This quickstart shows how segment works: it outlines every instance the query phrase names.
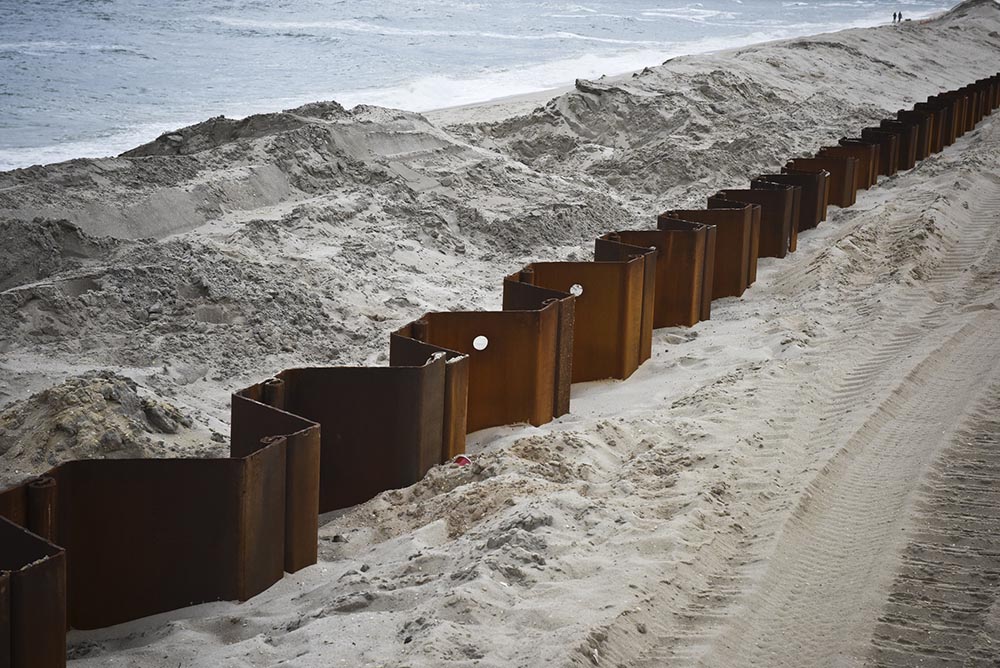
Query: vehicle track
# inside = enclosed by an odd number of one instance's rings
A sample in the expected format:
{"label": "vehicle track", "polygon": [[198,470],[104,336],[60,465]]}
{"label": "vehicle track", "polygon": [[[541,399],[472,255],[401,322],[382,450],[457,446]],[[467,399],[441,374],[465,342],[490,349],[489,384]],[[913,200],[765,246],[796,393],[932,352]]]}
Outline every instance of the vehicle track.
{"label": "vehicle track", "polygon": [[[622,666],[820,666],[863,665],[874,630],[884,654],[873,654],[873,665],[915,665],[914,657],[894,663],[877,663],[895,651],[892,621],[879,621],[880,611],[896,575],[897,555],[902,554],[914,509],[919,484],[961,423],[961,418],[998,376],[1000,317],[995,309],[975,302],[997,295],[996,281],[982,281],[982,275],[1000,274],[1000,184],[993,193],[976,192],[975,214],[955,238],[940,240],[940,253],[931,257],[915,285],[889,279],[886,285],[851,285],[849,276],[839,294],[852,316],[837,321],[840,331],[819,342],[813,358],[818,368],[809,380],[757,378],[762,405],[773,406],[771,440],[789,443],[808,433],[807,447],[784,447],[780,467],[801,471],[802,489],[780,493],[743,486],[744,493],[755,495],[746,532],[706,553],[699,588],[663,606],[663,613],[649,628],[650,642],[642,649],[619,647],[605,654]],[[822,250],[775,275],[772,289],[801,304],[818,282],[836,280],[837,260]],[[879,259],[889,263],[898,240],[911,231],[912,219],[896,215],[877,231]],[[1000,141],[992,118],[957,151],[996,149]],[[999,628],[998,607],[994,596],[981,606],[980,617]],[[767,468],[776,464],[772,450],[742,461],[740,465]],[[851,223],[837,242],[852,246],[852,236],[866,231]],[[922,206],[931,207],[935,196],[921,193]],[[989,647],[969,651],[968,656],[986,656]],[[980,644],[990,642],[988,636],[976,636]],[[885,298],[871,299],[874,290]]]}

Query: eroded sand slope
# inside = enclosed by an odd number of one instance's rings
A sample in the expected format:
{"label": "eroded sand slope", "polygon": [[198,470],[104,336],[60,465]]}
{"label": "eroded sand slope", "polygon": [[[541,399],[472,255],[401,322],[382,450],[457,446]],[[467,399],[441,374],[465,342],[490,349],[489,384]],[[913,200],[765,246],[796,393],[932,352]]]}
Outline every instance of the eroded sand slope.
{"label": "eroded sand slope", "polygon": [[[572,413],[542,428],[515,426],[482,431],[469,439],[474,465],[437,467],[421,482],[326,519],[321,530],[321,563],[283,580],[249,603],[204,605],[70,638],[73,666],[685,666],[991,665],[1000,642],[997,412],[1000,386],[1000,116],[995,115],[944,152],[858,196],[858,203],[800,238],[798,251],[782,261],[762,260],[757,284],[742,298],[716,301],[710,323],[655,332],[653,357],[629,381],[574,385]],[[715,187],[732,186],[929,95],[997,71],[1000,10],[993,2],[973,2],[936,23],[857,31],[674,61],[646,73],[564,95],[525,115],[479,123],[467,108],[424,117],[383,110],[312,106],[280,118],[275,132],[210,124],[197,135],[223,141],[198,153],[71,163],[0,175],[4,216],[69,216],[86,231],[8,222],[4,248],[19,264],[0,275],[0,390],[9,402],[92,367],[117,369],[195,419],[194,427],[163,437],[160,454],[185,453],[213,429],[224,433],[228,391],[288,365],[379,361],[391,329],[427,309],[496,307],[502,275],[526,260],[586,256],[593,233],[649,223],[657,210],[698,202]],[[209,202],[175,229],[141,227],[141,210],[164,197]],[[281,172],[274,189],[244,185]],[[194,227],[158,240],[129,239]],[[58,261],[37,263],[38,247]]]}

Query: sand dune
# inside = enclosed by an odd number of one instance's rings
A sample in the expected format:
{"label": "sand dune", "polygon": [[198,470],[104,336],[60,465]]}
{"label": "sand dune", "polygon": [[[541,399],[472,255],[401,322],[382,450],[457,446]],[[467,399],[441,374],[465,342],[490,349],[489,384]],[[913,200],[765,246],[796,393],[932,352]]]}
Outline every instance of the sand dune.
{"label": "sand dune", "polygon": [[[420,483],[323,519],[320,564],[290,576],[246,604],[213,603],[70,637],[72,666],[723,666],[990,665],[1000,644],[995,450],[1000,382],[1000,121],[995,114],[947,150],[859,195],[857,204],[800,237],[798,251],[783,260],[761,260],[757,283],[742,298],[716,301],[709,323],[655,331],[653,357],[628,381],[574,385],[572,413],[541,428],[512,425],[471,435],[472,467],[438,466]],[[152,455],[184,454],[226,430],[228,392],[286,366],[376,361],[391,330],[426,310],[497,307],[503,274],[529,260],[585,257],[594,233],[651,224],[658,210],[700,204],[714,189],[738,184],[932,94],[995,72],[1000,46],[1000,5],[975,0],[935,22],[852,31],[675,60],[632,76],[587,83],[560,96],[419,114],[317,104],[240,124],[212,122],[179,131],[119,159],[63,163],[1,174],[0,322],[0,417],[50,414],[28,394],[98,367],[132,377],[149,401],[168,401],[194,422],[142,445]],[[30,442],[18,442],[14,477],[86,451],[86,444],[61,442],[33,461]],[[82,229],[31,222],[34,216],[67,218]]]}

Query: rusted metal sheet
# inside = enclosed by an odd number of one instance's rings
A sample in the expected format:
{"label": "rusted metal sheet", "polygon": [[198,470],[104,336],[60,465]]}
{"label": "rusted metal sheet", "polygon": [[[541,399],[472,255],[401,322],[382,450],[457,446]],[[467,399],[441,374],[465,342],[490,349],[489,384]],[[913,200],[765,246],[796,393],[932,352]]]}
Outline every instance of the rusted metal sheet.
{"label": "rusted metal sheet", "polygon": [[948,115],[945,107],[936,103],[932,104],[926,103],[918,103],[914,105],[914,111],[927,113],[929,116],[929,126],[928,155],[940,152],[945,146],[945,140],[946,134],[945,130],[946,120]]}
{"label": "rusted metal sheet", "polygon": [[917,162],[917,158],[919,123],[913,122],[909,123],[895,120],[885,119],[880,122],[879,130],[895,135],[897,139],[898,155],[896,166],[896,171],[905,171],[913,168]]}
{"label": "rusted metal sheet", "polygon": [[694,223],[664,220],[661,229],[618,231],[601,236],[602,241],[656,250],[653,326],[657,328],[672,326],[691,326],[711,315],[705,311],[706,303],[710,310],[713,265],[709,260],[715,253],[714,238],[710,233],[710,226]]}
{"label": "rusted metal sheet", "polygon": [[655,263],[655,254],[647,247],[627,250],[629,256],[621,261],[567,262],[542,262],[529,265],[515,276],[524,283],[576,295],[572,371],[573,383],[610,378],[628,378],[649,355],[643,351],[643,340],[651,341],[652,317],[648,315],[644,318],[643,305],[651,302],[653,284],[646,285],[646,255]]}
{"label": "rusted metal sheet", "polygon": [[91,460],[70,462],[59,468],[61,544],[68,553],[69,617],[73,628],[98,628],[202,602],[221,600],[246,600],[282,578],[284,569],[284,439],[277,440],[244,459],[189,460]]}
{"label": "rusted metal sheet", "polygon": [[[0,570],[0,668],[10,668],[13,661],[13,654],[10,624],[11,620],[10,611],[11,585],[9,572]],[[0,521],[13,525],[7,519],[0,519]],[[0,532],[4,531],[0,527]]]}
{"label": "rusted metal sheet", "polygon": [[652,351],[652,331],[654,327],[656,263],[658,253],[654,247],[639,247],[598,238],[595,242],[595,261],[602,262],[626,262],[641,256],[644,262],[643,275],[642,315],[639,358],[640,365],[651,357]]}
{"label": "rusted metal sheet", "polygon": [[[324,512],[355,505],[385,490],[408,486],[419,480],[431,466],[441,463],[446,447],[446,355],[425,357],[422,363],[411,366],[303,368],[283,371],[275,377],[283,386],[283,411],[320,425],[319,480],[319,511]],[[244,399],[263,398],[264,384],[236,393]],[[256,408],[262,412],[276,409],[258,400]],[[393,465],[373,466],[373,461],[389,462]],[[234,397],[234,412],[240,400]]]}
{"label": "rusted metal sheet", "polygon": [[761,220],[761,205],[737,202],[720,197],[707,197],[707,205],[709,210],[744,210],[749,211],[751,222],[751,243],[749,251],[750,260],[748,270],[747,287],[751,286],[756,282],[759,251]]}
{"label": "rusted metal sheet", "polygon": [[557,369],[565,368],[559,357],[573,353],[561,347],[560,328],[562,311],[572,308],[573,296],[567,295],[562,298],[549,301],[539,309],[522,311],[512,310],[493,312],[445,312],[429,313],[394,333],[393,337],[409,338],[429,344],[443,351],[468,356],[467,430],[471,432],[487,427],[524,422],[540,426],[554,417],[560,394],[557,382]]}
{"label": "rusted metal sheet", "polygon": [[670,210],[659,215],[658,222],[669,220],[685,221],[714,226],[716,230],[716,243],[712,287],[712,299],[741,296],[750,284],[751,276],[751,265],[755,265],[757,260],[754,250],[759,242],[759,226],[757,230],[758,239],[754,240],[753,209],[749,204],[732,208],[701,209],[695,210]]}
{"label": "rusted metal sheet", "polygon": [[788,162],[782,172],[800,171],[811,172],[825,170],[830,174],[829,185],[829,204],[845,208],[855,204],[857,191],[855,173],[857,166],[857,159],[852,157],[817,157],[813,158],[796,158]]}
{"label": "rusted metal sheet", "polygon": [[807,172],[795,171],[778,174],[767,174],[759,176],[755,181],[777,183],[801,187],[801,197],[798,217],[796,223],[797,232],[817,227],[821,221],[825,219],[828,193],[828,182],[830,175],[825,169],[814,172]]}
{"label": "rusted metal sheet", "polygon": [[770,181],[758,178],[751,181],[751,190],[771,190],[792,192],[792,208],[788,227],[784,241],[789,252],[793,252],[797,249],[798,229],[798,224],[801,217],[802,199],[802,188],[797,185]]}
{"label": "rusted metal sheet", "polygon": [[869,141],[859,138],[841,138],[838,143],[839,147],[851,148],[855,149],[869,156],[870,166],[868,175],[869,181],[869,187],[876,185],[882,170],[881,163],[881,152],[878,142]]}
{"label": "rusted metal sheet", "polygon": [[850,146],[829,146],[821,148],[817,153],[817,157],[854,157],[857,161],[855,171],[855,180],[854,187],[856,191],[870,188],[877,178],[877,148],[867,144],[855,144]]}
{"label": "rusted metal sheet", "polygon": [[775,188],[764,188],[740,190],[735,189],[719,191],[715,196],[733,201],[761,205],[761,218],[758,257],[786,257],[789,247],[795,201],[795,191],[793,187],[775,184]]}
{"label": "rusted metal sheet", "polygon": [[791,160],[781,174],[755,178],[750,190],[726,190],[709,199],[709,210],[675,210],[660,216],[657,230],[611,232],[596,241],[594,263],[536,263],[505,279],[503,312],[429,313],[391,335],[389,368],[294,368],[233,395],[231,457],[223,459],[89,460],[68,462],[0,493],[0,668],[53,668],[65,666],[65,629],[100,627],[201,602],[254,597],[284,574],[316,562],[318,511],[353,505],[387,489],[415,483],[430,467],[463,451],[466,430],[521,421],[540,424],[569,410],[570,380],[629,375],[651,353],[652,327],[695,323],[710,316],[712,294],[739,293],[754,280],[757,255],[795,250],[795,233],[823,220],[828,202],[849,207],[860,188],[950,144],[1000,106],[1000,74],[936,96],[838,146],[821,149],[821,157]]}
{"label": "rusted metal sheet", "polygon": [[[20,524],[38,544],[66,553],[64,585],[58,589],[60,616],[57,635],[63,639],[67,623],[74,628],[98,628],[197,603],[226,599],[246,600],[282,578],[285,567],[286,437],[261,438],[253,452],[241,458],[201,459],[80,460],[68,462],[3,493],[2,511],[12,513],[6,518]],[[301,511],[307,518],[295,518],[312,528],[312,563],[315,559],[316,505]],[[32,617],[13,601],[11,608],[12,628]],[[60,575],[48,572],[43,579],[30,581],[48,592]],[[304,438],[319,427],[290,415]],[[17,596],[19,576],[11,576],[12,592]],[[41,537],[49,534],[57,549]],[[5,546],[0,559],[9,557]]]}
{"label": "rusted metal sheet", "polygon": [[526,311],[539,310],[550,304],[556,304],[558,309],[556,334],[557,338],[553,406],[553,418],[569,413],[572,377],[572,368],[575,322],[575,297],[562,291],[552,290],[522,281],[519,273],[505,277],[502,307],[504,311]]}
{"label": "rusted metal sheet", "polygon": [[64,550],[5,518],[0,516],[0,665],[16,668],[62,668],[66,661],[66,562]]}
{"label": "rusted metal sheet", "polygon": [[879,175],[890,176],[896,174],[899,168],[900,156],[899,157],[900,144],[899,138],[896,133],[888,132],[880,128],[864,128],[861,132],[862,141],[877,144],[879,153]]}
{"label": "rusted metal sheet", "polygon": [[240,458],[252,455],[276,437],[283,437],[286,441],[284,500],[282,505],[285,513],[284,539],[284,570],[291,573],[314,563],[317,557],[317,539],[320,477],[320,426],[316,423],[283,410],[285,387],[283,380],[275,378],[234,393],[231,400],[231,457]]}

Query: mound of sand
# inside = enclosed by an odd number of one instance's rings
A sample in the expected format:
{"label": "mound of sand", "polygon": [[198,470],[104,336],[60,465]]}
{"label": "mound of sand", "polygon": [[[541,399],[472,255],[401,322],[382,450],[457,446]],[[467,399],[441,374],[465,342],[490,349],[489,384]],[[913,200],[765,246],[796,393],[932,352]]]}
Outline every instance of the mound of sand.
{"label": "mound of sand", "polygon": [[176,452],[153,440],[156,434],[174,434],[191,425],[189,418],[169,404],[150,397],[140,397],[136,383],[111,371],[97,371],[74,377],[22,401],[11,404],[0,413],[0,453],[5,465],[0,471],[0,487],[19,482],[29,474],[38,473],[69,459],[158,457],[177,456]]}
{"label": "mound of sand", "polygon": [[[473,466],[438,466],[419,484],[323,519],[320,563],[282,581],[245,605],[211,604],[93,633],[71,633],[73,664],[82,668],[122,662],[153,667],[236,665],[534,666],[539,665],[829,665],[872,656],[873,641],[909,666],[945,645],[970,657],[998,642],[994,591],[956,570],[958,603],[946,607],[930,582],[917,595],[927,620],[965,618],[935,627],[969,634],[928,646],[916,617],[877,624],[904,549],[919,555],[928,521],[911,512],[922,500],[919,484],[943,451],[976,445],[997,386],[1000,127],[995,116],[946,152],[859,195],[858,204],[801,237],[798,251],[783,261],[762,260],[758,282],[743,298],[716,301],[711,322],[655,334],[653,358],[628,381],[576,385],[571,414],[541,428],[514,426],[482,431],[469,440]],[[994,73],[1000,46],[1000,12],[993,2],[967,2],[940,20],[825,35],[670,61],[629,76],[583,82],[568,93],[419,115],[365,106],[346,111],[330,103],[236,122],[217,119],[178,131],[117,159],[75,161],[0,174],[0,216],[25,222],[42,215],[78,224],[83,253],[55,240],[45,264],[32,265],[30,245],[18,252],[0,298],[0,402],[13,403],[93,367],[107,367],[165,398],[193,421],[177,435],[157,434],[167,451],[186,451],[177,436],[225,427],[229,391],[290,366],[384,362],[389,331],[424,311],[498,307],[502,276],[527,261],[589,257],[593,234],[623,227],[649,227],[660,209],[702,204],[704,196],[835,140],[927,96]],[[106,424],[154,428],[141,406],[123,412],[91,388],[93,423],[80,453],[38,446],[63,435],[22,438],[0,460],[27,470],[100,448]],[[964,532],[965,513],[941,512],[939,537]],[[44,404],[18,434],[60,412]],[[965,554],[997,545],[971,541],[959,546]],[[7,231],[1,249],[31,223]]]}

